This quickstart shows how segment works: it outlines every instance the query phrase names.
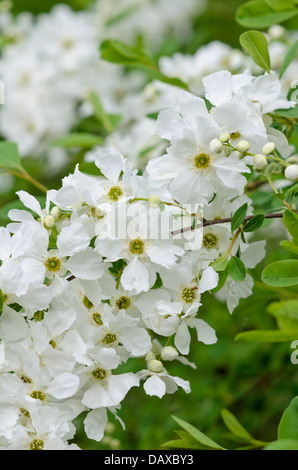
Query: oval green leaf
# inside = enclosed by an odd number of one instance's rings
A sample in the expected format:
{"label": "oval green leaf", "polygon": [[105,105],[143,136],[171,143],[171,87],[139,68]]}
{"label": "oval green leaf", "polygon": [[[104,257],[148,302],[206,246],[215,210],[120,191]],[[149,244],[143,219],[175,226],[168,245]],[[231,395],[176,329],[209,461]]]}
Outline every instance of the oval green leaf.
{"label": "oval green leaf", "polygon": [[273,25],[282,23],[296,16],[298,12],[297,8],[294,10],[281,11],[277,11],[272,8],[266,4],[264,0],[252,0],[247,2],[246,2],[238,8],[236,15],[236,21],[242,26],[249,28],[255,28],[262,29],[267,28]]}
{"label": "oval green leaf", "polygon": [[278,439],[293,439],[298,441],[298,396],[292,400],[292,401],[288,408],[285,411],[280,422],[278,429]]}
{"label": "oval green leaf", "polygon": [[262,273],[262,279],[265,284],[276,287],[283,287],[292,286],[298,284],[298,260],[282,260],[271,264],[264,269]]}
{"label": "oval green leaf", "polygon": [[268,46],[268,42],[264,34],[258,31],[250,31],[243,33],[240,37],[240,42],[242,46],[249,54],[252,57],[256,64],[263,68],[266,72],[270,73],[271,64]]}
{"label": "oval green leaf", "polygon": [[240,259],[236,257],[232,257],[227,266],[227,271],[231,278],[238,282],[242,282],[245,280],[246,276],[246,268],[244,264]]}

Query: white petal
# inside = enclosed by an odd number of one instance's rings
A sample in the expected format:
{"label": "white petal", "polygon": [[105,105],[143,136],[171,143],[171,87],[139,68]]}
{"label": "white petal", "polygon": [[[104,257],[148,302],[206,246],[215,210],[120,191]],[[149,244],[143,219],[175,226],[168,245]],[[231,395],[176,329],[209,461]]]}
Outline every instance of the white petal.
{"label": "white petal", "polygon": [[161,246],[153,246],[147,249],[146,251],[151,261],[168,269],[170,269],[176,262],[179,256],[183,256],[184,250],[180,247],[173,245],[163,245]]}
{"label": "white petal", "polygon": [[2,227],[0,227],[0,259],[3,260],[10,257],[11,251],[11,238],[10,234],[6,228]]}
{"label": "white petal", "polygon": [[124,166],[124,159],[118,150],[112,147],[108,147],[110,148],[102,149],[97,153],[95,161],[96,166],[100,169],[104,176],[110,181],[114,183],[117,183],[121,172]]}
{"label": "white petal", "polygon": [[134,290],[137,294],[142,292],[146,292],[150,289],[149,280],[149,275],[148,271],[144,265],[138,261],[138,257],[135,257],[126,267],[123,272],[121,278],[121,283],[124,289],[128,291]]}
{"label": "white petal", "polygon": [[61,374],[53,379],[49,386],[47,387],[46,392],[58,399],[64,399],[73,396],[78,390],[80,381],[78,376],[67,372],[62,374]]}
{"label": "white petal", "polygon": [[209,290],[211,290],[218,286],[219,277],[218,273],[211,267],[209,267],[204,270],[201,278],[199,284],[199,293],[203,293]]}
{"label": "white petal", "polygon": [[217,341],[216,333],[215,330],[211,327],[204,321],[200,319],[195,319],[194,321],[197,332],[198,341],[200,341],[207,345],[215,344]]}
{"label": "white petal", "polygon": [[32,210],[32,211],[40,216],[41,216],[41,207],[39,203],[36,198],[29,194],[28,192],[21,190],[16,193],[19,197],[22,203],[28,208]]}
{"label": "white petal", "polygon": [[164,381],[158,376],[156,375],[152,375],[154,376],[149,377],[144,384],[144,389],[147,395],[152,396],[157,396],[161,398],[165,395],[166,391],[166,385]]}
{"label": "white petal", "polygon": [[209,75],[203,78],[203,84],[205,88],[206,97],[213,105],[218,106],[226,102],[231,101],[233,95],[232,80],[232,74],[228,71],[224,70]]}
{"label": "white petal", "polygon": [[181,353],[185,355],[189,353],[189,349],[191,337],[186,323],[182,322],[179,326],[176,333],[175,338],[175,344],[177,348]]}
{"label": "white petal", "polygon": [[90,241],[90,237],[86,229],[78,218],[72,218],[71,223],[69,226],[63,228],[58,236],[57,241],[57,246],[60,258],[61,257],[74,255],[77,252],[84,250],[89,246]]}
{"label": "white petal", "polygon": [[101,278],[104,272],[102,259],[97,252],[90,247],[87,248],[87,249],[79,253],[74,254],[64,265],[76,278],[88,280],[95,280]]}
{"label": "white petal", "polygon": [[90,411],[84,421],[84,425],[85,431],[89,439],[92,439],[98,442],[100,442],[104,435],[105,430],[108,420],[107,415],[107,411],[104,407],[103,409],[97,409]]}

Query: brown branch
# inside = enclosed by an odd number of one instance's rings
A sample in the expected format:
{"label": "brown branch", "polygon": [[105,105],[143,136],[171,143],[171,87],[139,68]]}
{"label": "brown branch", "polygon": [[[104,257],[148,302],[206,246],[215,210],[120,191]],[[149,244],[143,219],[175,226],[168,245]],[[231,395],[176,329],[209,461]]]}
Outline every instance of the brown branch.
{"label": "brown branch", "polygon": [[[195,230],[199,228],[204,227],[220,224],[226,223],[230,223],[232,219],[232,217],[229,218],[217,219],[213,220],[209,220],[203,219],[203,222],[199,224],[194,228],[193,226],[184,228],[183,229],[172,232],[172,236],[187,232]],[[283,218],[283,212],[279,213],[265,214],[263,218],[268,219]],[[244,219],[244,223],[248,222],[249,221],[255,217],[255,215],[250,215],[252,216],[248,216]]]}

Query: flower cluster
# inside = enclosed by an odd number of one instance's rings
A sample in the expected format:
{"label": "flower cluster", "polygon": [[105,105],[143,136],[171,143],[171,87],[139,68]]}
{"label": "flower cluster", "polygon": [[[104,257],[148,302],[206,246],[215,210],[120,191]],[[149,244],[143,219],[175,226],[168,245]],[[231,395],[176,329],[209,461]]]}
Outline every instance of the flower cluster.
{"label": "flower cluster", "polygon": [[[87,10],[76,12],[64,4],[57,5],[48,13],[40,14],[36,19],[29,13],[24,13],[15,18],[8,12],[0,12],[0,28],[3,38],[0,65],[0,78],[5,85],[6,106],[1,109],[0,118],[1,137],[18,143],[21,155],[41,158],[46,154],[49,167],[53,170],[68,160],[64,150],[50,147],[51,142],[68,134],[74,125],[92,113],[89,97],[91,91],[98,94],[107,112],[126,115],[126,121],[132,118],[128,114],[132,108],[127,102],[127,95],[138,95],[144,83],[143,76],[137,73],[132,74],[129,81],[125,80],[122,69],[100,59],[99,45],[106,37],[124,37],[133,44],[141,29],[146,45],[151,48],[158,47],[169,30],[179,35],[178,23],[184,37],[187,30],[191,31],[190,23],[194,15],[198,15],[204,5],[204,0],[186,0],[183,4],[178,0],[123,0],[112,3],[108,0],[100,0]],[[153,135],[149,122],[144,128]]]}
{"label": "flower cluster", "polygon": [[[291,157],[292,150],[283,134],[272,126],[267,114],[275,110],[295,106],[283,94],[280,82],[274,72],[256,77],[247,72],[234,75],[227,71],[220,71],[203,77],[204,99],[169,85],[164,85],[170,104],[158,114],[155,138],[165,147],[164,154],[151,158],[142,172],[114,146],[95,147],[86,158],[94,162],[101,176],[86,175],[77,166],[74,172],[63,179],[61,189],[48,191],[44,209],[33,196],[24,191],[16,193],[25,208],[11,210],[9,215],[11,222],[0,230],[0,449],[77,449],[76,445],[70,443],[75,433],[74,418],[86,411],[84,423],[87,436],[98,441],[102,439],[110,414],[121,421],[118,413],[127,394],[133,387],[143,386],[145,394],[161,397],[180,388],[189,393],[191,384],[185,379],[170,374],[169,367],[174,360],[195,368],[188,358],[193,332],[199,342],[209,345],[218,341],[215,329],[200,315],[204,294],[212,291],[226,301],[231,314],[241,298],[249,297],[254,281],[248,273],[241,283],[229,275],[222,284],[214,264],[224,256],[228,259],[237,254],[247,268],[254,268],[265,255],[265,242],[239,238],[228,224],[218,220],[232,217],[236,210],[247,203],[248,215],[253,214],[253,201],[244,194],[248,173],[265,170],[270,159]],[[297,165],[289,164],[286,171],[292,176]],[[143,364],[136,372],[136,359]],[[82,51],[83,61],[89,56]]]}

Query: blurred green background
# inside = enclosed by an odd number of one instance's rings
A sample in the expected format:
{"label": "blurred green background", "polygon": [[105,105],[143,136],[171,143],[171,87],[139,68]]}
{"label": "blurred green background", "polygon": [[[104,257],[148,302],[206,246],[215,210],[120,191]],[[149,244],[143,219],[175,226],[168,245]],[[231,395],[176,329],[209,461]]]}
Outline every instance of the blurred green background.
{"label": "blurred green background", "polygon": [[[225,441],[222,435],[226,430],[220,417],[220,411],[224,408],[228,408],[256,438],[266,441],[276,440],[277,426],[283,412],[294,396],[298,394],[298,366],[291,365],[290,358],[292,351],[289,344],[249,344],[235,341],[235,336],[244,330],[257,329],[275,329],[275,321],[266,311],[266,306],[272,301],[287,297],[287,292],[280,293],[265,287],[259,280],[262,268],[271,261],[286,257],[286,252],[279,247],[279,240],[275,238],[273,229],[273,238],[268,240],[268,256],[262,265],[253,273],[257,281],[252,298],[242,301],[231,316],[225,305],[208,294],[203,296],[203,306],[200,310],[200,316],[216,329],[218,337],[218,344],[211,346],[206,346],[193,338],[189,359],[197,365],[197,370],[175,363],[168,368],[170,373],[190,381],[192,393],[188,394],[181,390],[172,395],[167,395],[162,399],[146,396],[142,387],[132,389],[124,401],[119,415],[126,425],[126,431],[122,430],[121,425],[112,418],[115,427],[109,430],[107,439],[98,444],[87,439],[82,426],[83,416],[76,420],[78,431],[75,441],[84,449],[107,449],[120,447],[125,450],[152,449],[160,449],[163,443],[173,438],[174,432],[177,427],[171,415],[184,419],[224,445]],[[239,48],[239,36],[244,30],[234,20],[236,8],[243,2],[238,0],[208,0],[208,7],[204,15],[195,20],[194,34],[185,44],[179,45],[171,38],[165,42],[159,54],[177,52],[194,53],[199,46],[214,40],[220,40]],[[25,168],[37,179],[51,188],[59,188],[62,177],[74,168],[74,160],[61,173],[49,180],[42,173],[42,163],[28,158],[24,163]],[[29,11],[36,13],[47,11],[56,3],[64,3],[47,0],[15,0],[13,12]],[[40,194],[28,183],[18,180],[8,194],[0,194],[0,208],[9,202],[15,200],[15,190],[23,189],[39,196]],[[84,8],[93,2],[86,0],[73,0],[66,3],[77,9]],[[122,370],[139,370],[144,365],[136,360],[128,363]],[[0,209],[0,223],[7,223],[5,219]]]}

